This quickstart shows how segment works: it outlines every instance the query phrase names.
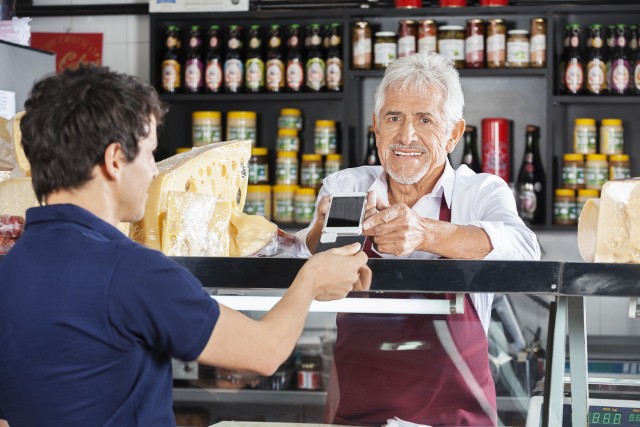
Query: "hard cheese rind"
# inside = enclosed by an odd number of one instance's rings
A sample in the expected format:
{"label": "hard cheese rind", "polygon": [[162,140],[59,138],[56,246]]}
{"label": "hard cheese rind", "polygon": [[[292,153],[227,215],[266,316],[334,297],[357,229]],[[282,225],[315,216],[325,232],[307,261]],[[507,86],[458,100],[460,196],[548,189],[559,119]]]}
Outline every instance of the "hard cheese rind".
{"label": "hard cheese rind", "polygon": [[229,201],[232,209],[239,212],[244,208],[248,176],[247,171],[250,154],[251,144],[250,140],[243,140],[218,143],[196,148],[184,153],[179,154],[158,163],[159,174],[152,182],[148,191],[148,197],[144,218],[132,225],[131,238],[149,247],[160,250],[162,246],[162,231],[167,209],[167,196],[170,191],[183,192],[190,192],[214,196],[221,200]]}

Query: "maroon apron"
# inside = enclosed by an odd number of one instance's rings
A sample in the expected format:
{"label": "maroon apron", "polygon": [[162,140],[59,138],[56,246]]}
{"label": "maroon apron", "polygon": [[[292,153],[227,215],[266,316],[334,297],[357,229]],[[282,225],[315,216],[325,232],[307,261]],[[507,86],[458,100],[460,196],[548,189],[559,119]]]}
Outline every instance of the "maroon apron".
{"label": "maroon apron", "polygon": [[[435,426],[497,426],[495,386],[489,369],[487,336],[470,297],[466,294],[464,300],[464,313],[448,315],[380,314],[356,314],[342,313],[337,315],[337,338],[334,356],[334,363],[325,412],[325,422],[336,424],[381,426],[394,417],[410,422]],[[398,298],[443,299],[443,294],[399,294],[385,293],[384,297]],[[450,222],[450,211],[443,195],[440,210],[440,220]],[[364,247],[370,257],[380,257],[371,248],[370,239]],[[455,299],[455,294],[444,294],[447,299]],[[374,293],[366,297],[377,297]]]}

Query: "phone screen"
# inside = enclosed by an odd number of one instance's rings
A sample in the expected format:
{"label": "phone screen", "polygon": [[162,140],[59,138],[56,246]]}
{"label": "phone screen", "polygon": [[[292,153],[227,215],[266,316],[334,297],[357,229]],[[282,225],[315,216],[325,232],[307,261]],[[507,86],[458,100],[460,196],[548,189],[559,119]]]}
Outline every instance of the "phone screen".
{"label": "phone screen", "polygon": [[365,203],[367,197],[333,197],[331,203],[326,226],[329,227],[359,227],[364,203]]}

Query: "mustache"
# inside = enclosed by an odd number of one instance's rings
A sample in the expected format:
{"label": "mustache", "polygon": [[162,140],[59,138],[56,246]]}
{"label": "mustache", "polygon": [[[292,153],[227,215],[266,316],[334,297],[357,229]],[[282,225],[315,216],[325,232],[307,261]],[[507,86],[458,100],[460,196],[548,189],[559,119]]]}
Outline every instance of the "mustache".
{"label": "mustache", "polygon": [[406,149],[417,151],[423,153],[427,153],[428,151],[425,147],[417,144],[393,144],[387,147],[387,149],[391,151]]}

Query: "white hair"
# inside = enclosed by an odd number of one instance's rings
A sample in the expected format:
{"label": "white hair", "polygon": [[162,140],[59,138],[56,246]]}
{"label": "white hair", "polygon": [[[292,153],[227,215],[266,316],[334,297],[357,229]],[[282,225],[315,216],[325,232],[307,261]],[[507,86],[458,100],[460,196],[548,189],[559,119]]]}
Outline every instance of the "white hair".
{"label": "white hair", "polygon": [[410,92],[419,96],[426,97],[430,96],[427,88],[435,86],[442,91],[444,102],[442,110],[445,122],[444,124],[449,134],[457,122],[463,119],[464,98],[458,72],[455,68],[452,60],[434,52],[422,52],[397,59],[388,66],[384,76],[376,91],[374,111],[379,122],[382,107],[385,101],[386,90],[392,88],[402,92]]}

